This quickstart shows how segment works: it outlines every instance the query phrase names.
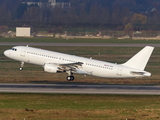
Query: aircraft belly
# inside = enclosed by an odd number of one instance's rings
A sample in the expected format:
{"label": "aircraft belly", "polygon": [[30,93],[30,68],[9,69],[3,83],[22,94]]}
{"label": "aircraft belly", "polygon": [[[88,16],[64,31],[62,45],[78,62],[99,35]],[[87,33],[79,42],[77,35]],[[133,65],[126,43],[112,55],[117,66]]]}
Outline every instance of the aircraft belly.
{"label": "aircraft belly", "polygon": [[88,75],[91,75],[99,77],[108,78],[132,78],[133,77],[128,71],[128,69],[123,68],[123,70],[122,72],[122,68],[116,67],[113,69],[107,69],[99,68],[95,69],[91,68],[84,70],[87,71]]}
{"label": "aircraft belly", "polygon": [[99,77],[110,78],[116,75],[115,74],[113,71],[112,71],[100,68],[99,69],[95,69],[97,70],[93,69],[95,70],[89,73],[93,73],[91,75]]}
{"label": "aircraft belly", "polygon": [[115,73],[114,73],[110,71],[104,71],[106,72],[102,72],[96,75],[96,76],[100,77],[109,78],[113,78],[114,75],[115,77]]}

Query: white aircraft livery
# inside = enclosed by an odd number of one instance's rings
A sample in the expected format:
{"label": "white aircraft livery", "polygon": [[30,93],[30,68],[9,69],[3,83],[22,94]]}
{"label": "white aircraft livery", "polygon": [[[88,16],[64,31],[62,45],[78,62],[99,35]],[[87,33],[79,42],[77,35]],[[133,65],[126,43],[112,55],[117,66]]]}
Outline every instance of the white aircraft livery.
{"label": "white aircraft livery", "polygon": [[147,77],[151,76],[151,73],[144,70],[154,48],[155,47],[147,46],[145,47],[139,52],[126,62],[122,64],[119,64],[107,62],[96,60],[90,58],[90,59],[82,57],[55,52],[41,49],[32,47],[31,47],[27,46],[16,46],[11,49],[4,51],[4,55],[7,57],[21,62],[20,72],[21,71],[23,70],[24,63],[28,63],[43,66],[45,72],[54,73],[60,73],[65,72],[69,75],[65,78],[69,81],[73,81],[75,79],[74,78],[73,74],[77,74],[90,75],[99,77],[110,78],[132,78]]}

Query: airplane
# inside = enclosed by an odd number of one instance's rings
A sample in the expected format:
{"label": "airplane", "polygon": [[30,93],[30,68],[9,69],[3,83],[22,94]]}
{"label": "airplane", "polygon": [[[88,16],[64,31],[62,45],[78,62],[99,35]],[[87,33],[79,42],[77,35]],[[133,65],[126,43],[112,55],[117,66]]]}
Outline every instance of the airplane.
{"label": "airplane", "polygon": [[74,79],[73,73],[74,74],[79,74],[88,75],[106,78],[133,78],[150,77],[151,73],[144,70],[152,53],[154,49],[154,47],[150,46],[145,47],[135,55],[126,62],[122,64],[113,63],[97,60],[77,56],[46,50],[38,48],[31,47],[27,45],[28,46],[16,46],[8,50],[4,50],[4,55],[9,58],[21,62],[20,71],[22,71],[24,66],[24,63],[28,63],[43,66],[43,70],[46,72],[53,73],[61,73],[65,72],[69,75],[65,78],[69,81],[73,81]]}

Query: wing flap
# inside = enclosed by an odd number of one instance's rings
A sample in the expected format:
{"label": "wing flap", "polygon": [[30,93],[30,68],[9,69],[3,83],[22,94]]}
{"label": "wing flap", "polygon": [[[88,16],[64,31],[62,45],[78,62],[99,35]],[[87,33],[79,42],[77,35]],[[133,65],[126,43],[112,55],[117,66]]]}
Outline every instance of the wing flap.
{"label": "wing flap", "polygon": [[74,71],[79,67],[81,67],[83,63],[82,62],[79,62],[75,63],[71,63],[63,64],[59,64],[59,67],[64,70],[69,70]]}
{"label": "wing flap", "polygon": [[70,63],[62,64],[54,63],[50,62],[49,64],[53,64],[58,66],[58,69],[65,71],[70,71],[68,70],[72,71],[76,71],[79,67],[81,67],[83,63],[82,62]]}

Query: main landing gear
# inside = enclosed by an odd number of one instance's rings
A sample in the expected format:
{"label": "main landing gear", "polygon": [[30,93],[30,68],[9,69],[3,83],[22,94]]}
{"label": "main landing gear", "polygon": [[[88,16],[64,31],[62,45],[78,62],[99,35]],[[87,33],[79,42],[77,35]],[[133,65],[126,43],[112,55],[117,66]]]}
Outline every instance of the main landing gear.
{"label": "main landing gear", "polygon": [[21,66],[19,70],[22,71],[24,66],[24,62],[21,62]]}
{"label": "main landing gear", "polygon": [[73,73],[70,71],[66,71],[67,74],[68,72],[68,76],[65,78],[69,81],[73,81],[74,79]]}
{"label": "main landing gear", "polygon": [[74,76],[68,76],[65,78],[69,81],[73,81],[74,80]]}

